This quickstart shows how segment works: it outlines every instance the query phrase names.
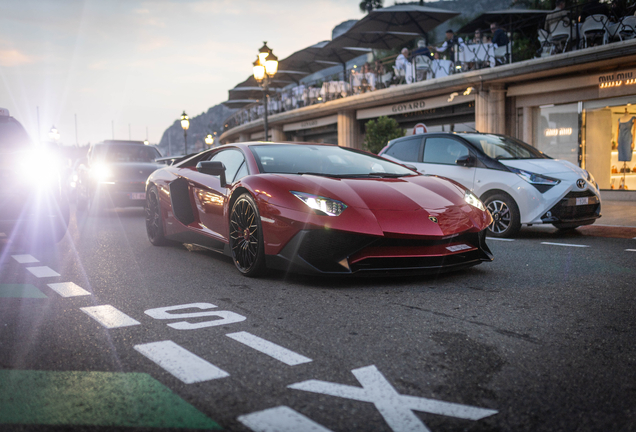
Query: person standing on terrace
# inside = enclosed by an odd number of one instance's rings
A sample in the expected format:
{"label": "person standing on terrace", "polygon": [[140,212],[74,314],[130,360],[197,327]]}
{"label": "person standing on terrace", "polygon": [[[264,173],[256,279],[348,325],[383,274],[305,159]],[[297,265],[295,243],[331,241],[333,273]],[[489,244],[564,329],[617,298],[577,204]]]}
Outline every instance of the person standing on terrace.
{"label": "person standing on terrace", "polygon": [[457,37],[452,29],[448,29],[446,32],[446,39],[443,44],[439,47],[429,47],[432,52],[434,50],[439,53],[444,53],[448,55],[450,60],[454,60],[454,54],[455,50],[453,46],[465,43],[461,37]]}
{"label": "person standing on terrace", "polygon": [[409,66],[409,62],[408,62],[407,58],[409,54],[409,50],[406,48],[401,49],[401,53],[397,56],[395,64],[396,69],[406,71]]}
{"label": "person standing on terrace", "polygon": [[492,22],[490,27],[492,34],[492,43],[497,47],[506,46],[509,42],[508,38],[505,31],[501,28],[499,26],[497,22]]}
{"label": "person standing on terrace", "polygon": [[550,34],[554,31],[559,21],[563,21],[568,26],[570,22],[568,15],[568,11],[565,10],[566,4],[566,0],[559,0],[554,11],[548,14],[545,19],[544,29]]}
{"label": "person standing on terrace", "polygon": [[601,15],[608,16],[609,12],[607,6],[603,4],[598,0],[592,0],[588,3],[582,8],[581,14],[579,18],[579,22],[583,23],[587,17],[594,15]]}

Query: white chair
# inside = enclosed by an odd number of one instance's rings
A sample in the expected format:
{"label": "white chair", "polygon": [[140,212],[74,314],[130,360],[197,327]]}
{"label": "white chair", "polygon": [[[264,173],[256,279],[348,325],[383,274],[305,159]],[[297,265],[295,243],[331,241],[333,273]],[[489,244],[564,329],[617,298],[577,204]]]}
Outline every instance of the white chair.
{"label": "white chair", "polygon": [[385,88],[389,86],[391,81],[393,77],[393,72],[389,72],[382,75],[380,80],[382,84]]}
{"label": "white chair", "polygon": [[397,69],[395,65],[393,66],[394,74],[395,76],[398,81],[399,84],[401,84],[405,83],[406,79],[406,71],[403,69]]}
{"label": "white chair", "polygon": [[587,17],[581,27],[581,32],[583,36],[584,41],[584,45],[587,49],[588,45],[588,40],[591,39],[594,41],[600,37],[602,38],[602,44],[606,44],[608,37],[607,28],[608,18],[604,15],[595,14]]}
{"label": "white chair", "polygon": [[508,62],[510,58],[509,56],[512,51],[512,42],[510,42],[504,46],[497,46],[494,50],[494,55],[496,63],[500,64],[504,64]]}
{"label": "white chair", "polygon": [[622,19],[620,23],[621,25],[619,30],[619,34],[622,40],[631,39],[636,38],[636,16],[627,16]]}
{"label": "white chair", "polygon": [[565,51],[566,47],[567,47],[571,37],[571,26],[565,21],[561,19],[555,26],[552,32],[548,35],[547,42],[551,45],[550,54],[554,54],[557,47],[561,49],[561,52]]}

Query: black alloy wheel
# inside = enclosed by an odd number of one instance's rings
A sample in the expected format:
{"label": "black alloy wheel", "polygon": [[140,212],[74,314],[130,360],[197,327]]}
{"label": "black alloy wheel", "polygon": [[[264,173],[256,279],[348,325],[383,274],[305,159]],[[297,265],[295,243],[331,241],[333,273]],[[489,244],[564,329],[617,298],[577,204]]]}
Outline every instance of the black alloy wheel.
{"label": "black alloy wheel", "polygon": [[238,198],[233,204],[230,216],[229,240],[232,253],[232,257],[236,267],[242,274],[248,277],[254,277],[259,275],[265,270],[264,259],[264,251],[263,238],[260,217],[256,204],[250,194],[245,193]]}
{"label": "black alloy wheel", "polygon": [[497,193],[487,197],[484,202],[485,206],[492,216],[493,221],[488,228],[488,232],[489,236],[507,238],[515,236],[519,231],[521,227],[520,218],[520,213],[517,204],[508,194],[502,193]]}
{"label": "black alloy wheel", "polygon": [[156,246],[163,246],[169,244],[169,242],[165,237],[163,226],[163,221],[160,208],[158,189],[155,185],[151,185],[148,189],[146,197],[145,214],[146,212],[146,228],[149,241]]}

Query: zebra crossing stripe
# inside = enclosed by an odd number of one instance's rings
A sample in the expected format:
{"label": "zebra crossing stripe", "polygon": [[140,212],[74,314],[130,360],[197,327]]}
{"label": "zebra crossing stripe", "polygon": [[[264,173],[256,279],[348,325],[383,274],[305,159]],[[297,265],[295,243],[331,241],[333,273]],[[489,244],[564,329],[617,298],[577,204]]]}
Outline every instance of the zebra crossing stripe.
{"label": "zebra crossing stripe", "polygon": [[228,373],[182,347],[170,340],[162,341],[138,345],[134,345],[134,349],[183,382],[189,384],[228,377]]}
{"label": "zebra crossing stripe", "polygon": [[31,255],[25,254],[21,254],[23,255],[12,255],[12,258],[16,260],[19,264],[36,263],[40,261],[38,260]]}
{"label": "zebra crossing stripe", "polygon": [[103,326],[108,329],[124,327],[136,325],[140,325],[140,322],[137,321],[110,305],[101,305],[97,306],[79,308],[84,312]]}
{"label": "zebra crossing stripe", "polygon": [[296,432],[300,431],[307,432],[331,432],[330,430],[317,423],[305,416],[286,406],[277,407],[245,415],[240,416],[236,419],[245,426],[255,432]]}
{"label": "zebra crossing stripe", "polygon": [[242,331],[243,332],[231,333],[225,335],[231,338],[250,347],[286,364],[286,365],[293,366],[305,363],[311,362],[311,359],[296,353],[288,349],[263,339],[248,332]]}
{"label": "zebra crossing stripe", "polygon": [[48,286],[56,292],[63,297],[70,297],[90,295],[91,293],[85,290],[76,284],[72,282],[65,282],[61,283],[56,283],[48,284]]}

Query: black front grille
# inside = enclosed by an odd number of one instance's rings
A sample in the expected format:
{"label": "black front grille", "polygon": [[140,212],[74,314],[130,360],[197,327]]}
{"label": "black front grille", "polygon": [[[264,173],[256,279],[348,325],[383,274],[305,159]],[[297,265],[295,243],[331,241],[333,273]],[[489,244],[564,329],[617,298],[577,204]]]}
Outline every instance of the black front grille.
{"label": "black front grille", "polygon": [[351,234],[336,231],[324,230],[310,230],[305,236],[298,249],[298,255],[310,264],[322,271],[342,271],[342,266],[336,263],[347,257],[366,246],[374,242],[375,238],[367,236]]}
{"label": "black front grille", "polygon": [[114,186],[114,190],[120,192],[145,192],[145,182],[116,182]]}
{"label": "black front grille", "polygon": [[[564,222],[576,220],[580,220],[593,219],[599,216],[600,212],[600,203],[597,197],[593,192],[588,190],[584,191],[574,191],[570,192],[542,217],[543,222]],[[589,204],[585,205],[576,205],[576,199],[585,197],[589,198]]]}
{"label": "black front grille", "polygon": [[389,247],[393,246],[404,247],[423,247],[441,245],[453,243],[467,243],[475,246],[479,245],[478,233],[464,233],[464,234],[445,237],[446,238],[428,239],[398,238],[399,237],[384,237],[380,238],[371,245],[375,247]]}

